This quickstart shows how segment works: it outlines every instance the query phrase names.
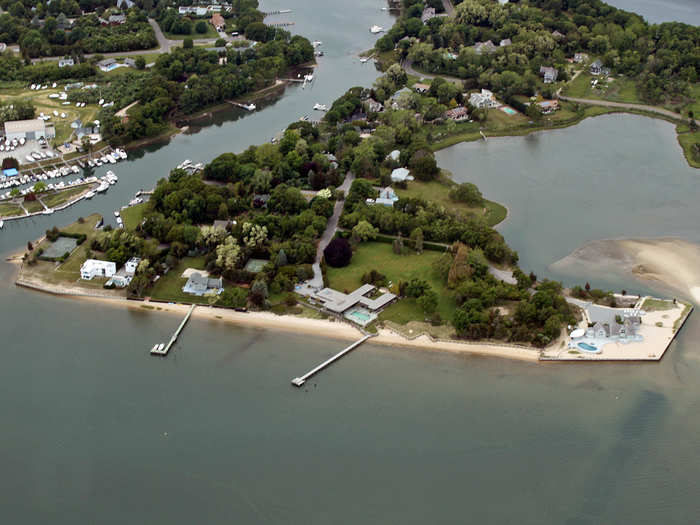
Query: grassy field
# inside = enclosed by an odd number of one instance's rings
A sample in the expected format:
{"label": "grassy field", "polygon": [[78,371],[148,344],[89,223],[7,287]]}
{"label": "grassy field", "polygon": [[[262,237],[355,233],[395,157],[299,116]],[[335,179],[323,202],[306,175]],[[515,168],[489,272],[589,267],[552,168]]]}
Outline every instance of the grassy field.
{"label": "grassy field", "polygon": [[137,205],[126,208],[120,211],[121,216],[123,220],[125,229],[131,230],[135,230],[138,225],[142,222],[147,203],[142,203]]}
{"label": "grassy field", "polygon": [[672,301],[668,301],[657,299],[651,298],[647,298],[642,305],[642,309],[649,311],[658,311],[669,310],[675,308],[676,306]]}
{"label": "grassy field", "polygon": [[[577,78],[567,84],[563,92],[566,95],[571,97],[613,101],[618,102],[635,103],[642,104],[643,102],[639,98],[634,80],[623,76],[606,79],[602,77],[596,77],[583,71]],[[592,79],[599,79],[598,85],[594,88],[591,85]]]}
{"label": "grassy field", "polygon": [[182,259],[178,265],[158,280],[148,294],[153,299],[175,302],[183,302],[203,304],[209,304],[208,298],[204,297],[199,297],[184,293],[181,289],[188,280],[180,276],[187,268],[204,269],[205,265],[205,261],[204,257],[187,257]]}
{"label": "grassy field", "polygon": [[[220,35],[218,33],[210,23],[206,20],[207,32],[205,33],[198,33],[195,31],[189,35],[177,34],[169,33],[162,31],[165,37],[170,40],[183,40],[187,38],[192,38],[193,40],[219,38]],[[200,20],[195,18],[193,21],[193,26]]]}
{"label": "grassy field", "polygon": [[[453,297],[447,291],[444,285],[433,273],[432,264],[441,256],[440,252],[426,251],[419,255],[414,253],[400,256],[393,253],[391,243],[369,242],[359,244],[349,266],[342,268],[327,268],[328,286],[340,291],[352,291],[363,284],[361,279],[362,275],[373,269],[380,271],[395,285],[399,280],[406,281],[417,278],[426,280],[437,293],[439,298],[438,309],[443,319],[451,319],[455,305]],[[394,321],[402,324],[411,320],[423,320],[425,316],[414,300],[402,300],[384,310],[380,318]]]}
{"label": "grassy field", "polygon": [[475,215],[484,217],[491,227],[503,221],[507,215],[507,209],[503,206],[497,203],[487,200],[484,207],[473,207],[466,204],[452,201],[448,196],[450,189],[456,184],[449,180],[445,180],[449,175],[443,174],[443,180],[429,182],[413,181],[409,183],[407,189],[397,189],[396,192],[400,197],[407,198],[422,198],[436,203],[465,215]]}
{"label": "grassy field", "polygon": [[24,213],[19,205],[12,202],[4,202],[0,204],[0,218],[12,217],[18,215],[24,215]]}
{"label": "grassy field", "polygon": [[47,207],[52,208],[63,204],[71,200],[80,194],[89,190],[89,186],[85,185],[77,187],[71,188],[65,190],[54,192],[48,192],[40,196],[41,200]]}
{"label": "grassy field", "polygon": [[[67,141],[73,131],[69,124],[78,118],[84,122],[94,120],[99,109],[97,105],[87,105],[83,108],[77,108],[74,104],[70,105],[63,105],[61,100],[57,99],[50,99],[49,94],[62,92],[62,88],[50,88],[46,90],[36,91],[29,90],[28,87],[21,88],[13,87],[0,87],[0,98],[5,102],[12,103],[12,101],[22,99],[30,99],[36,108],[36,115],[43,113],[52,117],[49,122],[53,122],[56,130],[56,134],[55,143],[60,144]],[[59,113],[59,118],[53,115],[54,110]],[[65,113],[66,118],[60,118],[60,113]]]}
{"label": "grassy field", "polygon": [[700,158],[693,151],[694,146],[700,144],[700,131],[690,132],[687,125],[679,125],[677,128],[677,134],[678,141],[683,150],[686,159],[690,166],[696,168],[700,168]]}
{"label": "grassy field", "polygon": [[23,204],[24,208],[26,209],[28,213],[35,213],[44,210],[44,208],[40,202],[39,203],[39,199],[34,201],[25,201]]}

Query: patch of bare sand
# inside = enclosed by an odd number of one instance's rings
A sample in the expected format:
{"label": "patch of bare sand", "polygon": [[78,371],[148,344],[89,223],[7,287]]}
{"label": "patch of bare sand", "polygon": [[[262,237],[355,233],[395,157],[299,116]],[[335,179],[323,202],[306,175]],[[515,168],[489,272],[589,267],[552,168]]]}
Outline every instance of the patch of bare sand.
{"label": "patch of bare sand", "polygon": [[590,241],[553,265],[552,268],[567,271],[584,265],[589,269],[599,268],[603,271],[612,267],[631,274],[640,279],[659,282],[689,296],[700,305],[700,245],[679,239],[668,238],[658,239],[630,239]]}

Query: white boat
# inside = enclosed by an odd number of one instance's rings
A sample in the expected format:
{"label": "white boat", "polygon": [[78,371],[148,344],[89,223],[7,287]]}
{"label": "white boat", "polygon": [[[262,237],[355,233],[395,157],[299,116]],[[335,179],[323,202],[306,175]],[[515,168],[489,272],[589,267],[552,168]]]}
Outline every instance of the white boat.
{"label": "white boat", "polygon": [[86,199],[91,199],[96,194],[92,191],[90,191],[86,193],[85,196]]}
{"label": "white boat", "polygon": [[49,215],[54,213],[54,210],[52,208],[48,208],[41,212],[45,215]]}
{"label": "white boat", "polygon": [[313,41],[312,44],[313,47],[315,48],[322,45],[322,42],[320,41]]}
{"label": "white boat", "polygon": [[4,221],[0,219],[0,228],[1,230],[4,226]]}
{"label": "white boat", "polygon": [[78,174],[79,172],[79,168],[77,166],[73,165],[72,167],[71,165],[71,170],[74,174]]}
{"label": "white boat", "polygon": [[114,164],[116,163],[116,159],[110,154],[106,155],[106,157],[110,164]]}
{"label": "white boat", "polygon": [[109,170],[106,173],[107,178],[115,178],[116,176],[113,171]]}
{"label": "white boat", "polygon": [[102,162],[99,160],[95,160],[94,162],[95,166],[100,167],[98,166],[102,166]]}
{"label": "white boat", "polygon": [[164,343],[160,343],[158,346],[158,351],[161,352],[164,350],[165,346],[165,344]]}
{"label": "white boat", "polygon": [[115,211],[114,213],[115,217],[120,217],[120,213],[119,211]]}
{"label": "white boat", "polygon": [[87,162],[88,166],[92,168],[92,167],[96,166],[95,165],[92,160],[88,160]]}
{"label": "white boat", "polygon": [[316,103],[313,107],[314,110],[325,111],[328,109],[326,105]]}
{"label": "white boat", "polygon": [[312,74],[308,74],[304,76],[304,80],[307,82],[312,82],[314,79],[314,75]]}
{"label": "white boat", "polygon": [[127,158],[127,154],[125,150],[121,149],[117,149],[116,152],[119,157],[123,160],[126,160]]}
{"label": "white boat", "polygon": [[252,104],[242,104],[242,107],[249,111],[253,111],[256,109],[256,105],[251,103]]}
{"label": "white boat", "polygon": [[109,185],[107,182],[103,181],[102,181],[95,191],[98,193],[102,193],[106,191],[109,187]]}
{"label": "white boat", "polygon": [[158,345],[159,344],[155,344],[152,348],[150,352],[152,353],[157,351]]}
{"label": "white boat", "polygon": [[376,25],[372,25],[374,26],[371,26],[370,31],[372,34],[376,34],[384,31],[384,28],[380,26]]}
{"label": "white boat", "polygon": [[53,114],[54,116],[58,116],[59,114],[59,112],[55,110],[54,109]]}

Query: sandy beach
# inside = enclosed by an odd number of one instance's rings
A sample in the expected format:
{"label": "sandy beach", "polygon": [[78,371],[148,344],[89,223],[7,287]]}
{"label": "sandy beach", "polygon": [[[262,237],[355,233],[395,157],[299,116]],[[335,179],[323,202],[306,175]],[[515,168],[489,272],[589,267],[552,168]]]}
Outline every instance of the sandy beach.
{"label": "sandy beach", "polygon": [[553,265],[552,268],[567,271],[573,270],[581,265],[591,268],[600,268],[602,272],[613,266],[642,280],[661,283],[692,299],[695,303],[700,303],[700,245],[679,239],[671,238],[662,238],[658,239],[629,239],[590,241]]}

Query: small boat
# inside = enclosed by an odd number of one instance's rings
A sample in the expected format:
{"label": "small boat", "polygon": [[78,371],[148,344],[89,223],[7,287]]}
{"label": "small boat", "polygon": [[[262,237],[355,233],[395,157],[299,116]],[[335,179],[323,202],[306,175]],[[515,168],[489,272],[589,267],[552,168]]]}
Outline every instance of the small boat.
{"label": "small boat", "polygon": [[54,210],[52,208],[48,208],[41,212],[45,215],[49,215],[54,213]]}
{"label": "small boat", "polygon": [[328,109],[326,105],[317,103],[313,106],[313,110],[326,111]]}
{"label": "small boat", "polygon": [[158,345],[159,344],[155,344],[150,351],[152,353],[157,351]]}
{"label": "small boat", "polygon": [[312,44],[313,47],[315,48],[322,45],[322,42],[320,41],[313,41]]}
{"label": "small boat", "polygon": [[87,163],[90,168],[94,167],[95,165],[92,160],[88,160]]}
{"label": "small boat", "polygon": [[307,82],[312,82],[314,79],[314,75],[312,74],[308,74],[304,76],[304,80]]}
{"label": "small boat", "polygon": [[86,199],[91,199],[96,194],[92,191],[90,191],[86,193],[85,196]]}
{"label": "small boat", "polygon": [[371,26],[370,31],[372,34],[376,34],[384,31],[384,28],[380,26],[376,25],[372,25],[374,26]]}
{"label": "small boat", "polygon": [[95,191],[98,193],[102,193],[106,191],[109,187],[109,185],[107,182],[103,181],[102,181]]}
{"label": "small boat", "polygon": [[4,221],[0,219],[0,228],[1,230],[4,226]]}
{"label": "small boat", "polygon": [[165,345],[164,343],[160,343],[157,350],[160,352],[164,351]]}
{"label": "small boat", "polygon": [[120,217],[120,213],[119,211],[115,211],[114,213],[115,217]]}
{"label": "small boat", "polygon": [[116,163],[116,159],[110,154],[106,155],[106,157],[110,164],[114,164]]}
{"label": "small boat", "polygon": [[256,109],[256,105],[251,103],[252,104],[242,104],[242,107],[247,110],[249,111],[253,111]]}

